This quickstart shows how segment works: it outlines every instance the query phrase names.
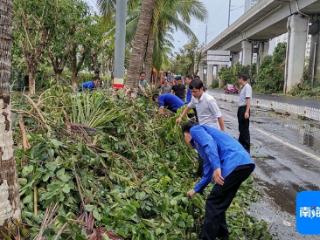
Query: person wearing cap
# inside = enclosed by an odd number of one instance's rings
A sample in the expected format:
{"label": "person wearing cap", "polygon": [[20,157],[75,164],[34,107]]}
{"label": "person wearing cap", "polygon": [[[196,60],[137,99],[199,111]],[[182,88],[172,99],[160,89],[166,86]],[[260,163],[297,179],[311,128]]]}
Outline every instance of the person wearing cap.
{"label": "person wearing cap", "polygon": [[204,222],[202,230],[202,235],[200,239],[205,240],[228,239],[229,235],[226,220],[226,211],[229,207],[241,184],[248,178],[256,166],[248,153],[237,140],[225,133],[215,128],[203,125],[198,125],[188,121],[182,128],[185,142],[193,148],[197,150],[203,160],[203,172],[201,180],[196,183],[194,188],[187,192],[187,196],[191,198],[196,194],[202,191],[211,181],[216,182],[212,190],[206,201]]}
{"label": "person wearing cap", "polygon": [[185,101],[185,95],[186,89],[184,84],[183,83],[181,76],[176,76],[175,79],[177,84],[172,87],[172,93],[176,95],[178,97],[183,101]]}
{"label": "person wearing cap", "polygon": [[154,101],[158,103],[159,107],[159,113],[161,114],[165,114],[165,108],[175,113],[176,113],[178,109],[184,106],[184,102],[178,97],[173,94],[169,93],[165,93],[167,94],[162,94],[159,96],[158,94],[154,94],[152,98],[153,100]]}

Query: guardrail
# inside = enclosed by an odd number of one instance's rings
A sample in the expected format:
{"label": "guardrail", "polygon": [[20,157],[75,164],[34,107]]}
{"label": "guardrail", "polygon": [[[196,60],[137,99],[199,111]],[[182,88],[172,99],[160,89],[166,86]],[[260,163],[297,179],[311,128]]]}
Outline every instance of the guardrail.
{"label": "guardrail", "polygon": [[[259,107],[268,109],[280,112],[285,112],[314,120],[319,121],[320,121],[320,109],[304,106],[300,106],[292,104],[279,102],[268,100],[256,98],[253,98],[252,102],[251,100],[251,105],[255,107]],[[217,99],[223,100],[229,102],[238,102],[238,96],[236,95],[230,95],[222,93],[218,93],[214,92],[213,96]]]}

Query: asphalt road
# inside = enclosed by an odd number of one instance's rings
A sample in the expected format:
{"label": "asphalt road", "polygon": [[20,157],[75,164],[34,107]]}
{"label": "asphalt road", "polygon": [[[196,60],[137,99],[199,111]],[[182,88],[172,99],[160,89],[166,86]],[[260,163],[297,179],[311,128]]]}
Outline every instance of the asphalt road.
{"label": "asphalt road", "polygon": [[[305,190],[320,190],[320,123],[306,120],[301,120],[293,116],[285,115],[280,115],[270,111],[262,109],[252,109],[250,132],[251,130],[252,155],[256,162],[255,179],[256,184],[262,195],[260,200],[252,205],[250,211],[252,215],[269,223],[271,232],[276,235],[275,239],[287,240],[300,239],[320,239],[320,237],[310,236],[302,236],[295,232],[295,203],[296,193]],[[223,112],[226,124],[226,131],[236,137],[238,136],[238,125],[236,117],[237,106],[235,104],[218,101],[219,105]]]}

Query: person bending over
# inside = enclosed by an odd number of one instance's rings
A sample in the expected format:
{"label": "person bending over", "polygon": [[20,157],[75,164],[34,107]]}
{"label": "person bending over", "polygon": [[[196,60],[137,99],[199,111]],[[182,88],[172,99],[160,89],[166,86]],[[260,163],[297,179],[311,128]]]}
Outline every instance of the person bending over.
{"label": "person bending over", "polygon": [[154,94],[152,100],[153,98],[153,101],[157,102],[159,106],[159,113],[161,114],[165,114],[165,108],[175,113],[176,113],[178,109],[184,106],[184,102],[178,97],[173,94],[169,93],[167,93],[159,96],[158,94]]}
{"label": "person bending over", "polygon": [[187,195],[191,198],[196,194],[202,191],[212,180],[216,183],[206,201],[205,212],[205,217],[201,237],[202,240],[228,239],[229,234],[226,221],[226,211],[229,207],[239,188],[243,181],[247,179],[254,170],[255,165],[248,153],[237,140],[225,133],[215,128],[204,125],[198,125],[190,122],[182,126],[185,142],[193,148],[195,148],[203,160],[203,172],[201,180],[195,186],[192,190],[188,191]]}

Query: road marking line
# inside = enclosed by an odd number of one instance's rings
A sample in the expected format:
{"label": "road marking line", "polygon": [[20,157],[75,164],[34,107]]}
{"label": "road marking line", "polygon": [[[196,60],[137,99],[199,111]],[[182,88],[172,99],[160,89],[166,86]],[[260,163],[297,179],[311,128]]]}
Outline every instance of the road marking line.
{"label": "road marking line", "polygon": [[[299,148],[288,142],[287,141],[276,136],[257,127],[256,128],[256,124],[251,124],[254,126],[253,130],[255,130],[267,136],[280,143],[301,153],[319,162],[320,162],[320,157],[319,157],[316,155]],[[222,115],[227,116],[227,117],[237,121],[238,120],[234,117],[228,114],[223,113],[225,114]]]}

